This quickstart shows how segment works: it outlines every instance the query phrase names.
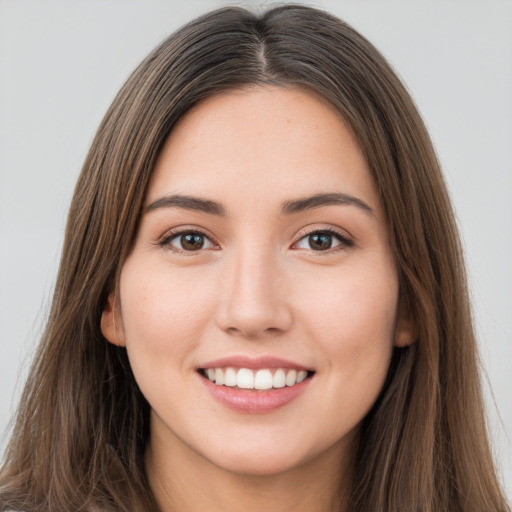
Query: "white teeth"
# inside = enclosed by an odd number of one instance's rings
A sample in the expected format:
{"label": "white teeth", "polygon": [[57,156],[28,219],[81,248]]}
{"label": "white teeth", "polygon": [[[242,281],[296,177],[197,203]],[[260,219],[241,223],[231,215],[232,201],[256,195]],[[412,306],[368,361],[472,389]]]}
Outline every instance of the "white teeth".
{"label": "white teeth", "polygon": [[224,379],[224,385],[228,386],[233,387],[237,385],[237,372],[232,368],[228,368],[225,370]]}
{"label": "white teeth", "polygon": [[276,369],[273,374],[271,369],[267,369],[253,370],[245,368],[236,369],[231,367],[226,368],[207,368],[204,375],[212,382],[218,385],[222,385],[244,389],[268,390],[273,388],[277,389],[298,384],[305,380],[308,375],[308,371],[286,370],[282,368]]}
{"label": "white teeth", "polygon": [[299,371],[297,375],[297,383],[299,383],[303,381],[307,376],[307,372],[305,371]]}
{"label": "white teeth", "polygon": [[275,373],[272,380],[272,387],[277,388],[281,388],[285,386],[286,382],[286,377],[285,373],[283,369],[278,369]]}
{"label": "white teeth", "polygon": [[297,381],[297,374],[296,370],[291,370],[287,373],[285,382],[287,386],[293,386]]}
{"label": "white teeth", "polygon": [[250,389],[254,388],[254,379],[255,381],[254,375],[252,371],[248,369],[243,368],[238,371],[237,378],[237,387],[244,389]]}
{"label": "white teeth", "polygon": [[271,389],[273,385],[273,378],[270,370],[267,369],[257,370],[254,380],[254,388],[262,390],[267,389]]}
{"label": "white teeth", "polygon": [[224,383],[224,373],[221,368],[217,368],[216,370],[215,368],[215,382],[220,385],[223,385]]}

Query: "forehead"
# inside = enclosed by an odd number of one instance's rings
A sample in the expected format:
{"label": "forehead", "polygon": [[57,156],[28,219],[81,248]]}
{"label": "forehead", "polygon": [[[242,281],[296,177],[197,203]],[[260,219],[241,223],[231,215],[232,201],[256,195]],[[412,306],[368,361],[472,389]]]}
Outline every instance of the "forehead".
{"label": "forehead", "polygon": [[163,194],[184,193],[210,197],[242,206],[264,198],[266,205],[286,201],[292,196],[302,196],[328,192],[341,192],[363,198],[377,209],[378,203],[366,161],[356,140],[337,111],[325,100],[303,89],[279,87],[256,87],[249,89],[232,91],[211,97],[200,103],[185,115],[175,127],[163,148],[150,183],[146,204],[153,201]]}

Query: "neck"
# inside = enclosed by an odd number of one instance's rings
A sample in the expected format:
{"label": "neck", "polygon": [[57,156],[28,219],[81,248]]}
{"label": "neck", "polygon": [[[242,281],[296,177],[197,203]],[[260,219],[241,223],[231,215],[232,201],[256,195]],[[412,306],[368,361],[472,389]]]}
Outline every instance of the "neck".
{"label": "neck", "polygon": [[275,474],[265,475],[240,474],[228,471],[213,464],[187,446],[174,446],[171,454],[151,437],[146,454],[146,469],[150,485],[162,512],[194,512],[198,510],[208,510],[208,512],[238,512],[242,510],[249,512],[338,512],[347,510],[343,504],[347,493],[350,488],[350,458],[346,452],[344,457],[340,457],[342,450],[330,450],[303,464]]}

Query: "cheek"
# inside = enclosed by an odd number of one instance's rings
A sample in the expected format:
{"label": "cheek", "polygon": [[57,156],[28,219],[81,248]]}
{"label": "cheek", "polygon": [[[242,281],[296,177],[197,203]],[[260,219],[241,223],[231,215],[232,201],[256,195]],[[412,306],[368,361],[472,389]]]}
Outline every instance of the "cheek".
{"label": "cheek", "polygon": [[310,336],[316,338],[318,347],[326,356],[330,366],[339,370],[341,375],[346,375],[358,382],[374,374],[377,379],[383,379],[387,371],[394,342],[394,334],[398,296],[398,281],[393,267],[372,262],[357,268],[350,266],[341,269],[339,273],[324,280],[316,283],[314,296],[309,296],[308,305],[304,304],[304,318],[309,318]]}
{"label": "cheek", "polygon": [[136,263],[128,261],[123,271],[120,286],[122,313],[127,349],[134,364],[138,366],[138,360],[153,359],[153,364],[163,363],[170,359],[180,361],[200,342],[200,333],[212,315],[211,311],[214,295],[207,282],[198,275],[190,276],[185,272],[177,272],[165,267],[158,266],[139,269]]}

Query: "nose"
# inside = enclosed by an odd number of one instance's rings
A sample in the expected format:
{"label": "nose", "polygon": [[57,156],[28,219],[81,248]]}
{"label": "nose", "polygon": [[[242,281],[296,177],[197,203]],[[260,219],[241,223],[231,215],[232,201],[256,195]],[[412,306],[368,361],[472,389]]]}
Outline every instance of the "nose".
{"label": "nose", "polygon": [[217,325],[227,333],[251,339],[261,339],[276,336],[290,329],[292,322],[292,312],[288,301],[286,280],[278,265],[275,257],[262,250],[252,250],[248,248],[243,254],[236,255],[226,261],[219,293],[219,299],[216,317]]}

